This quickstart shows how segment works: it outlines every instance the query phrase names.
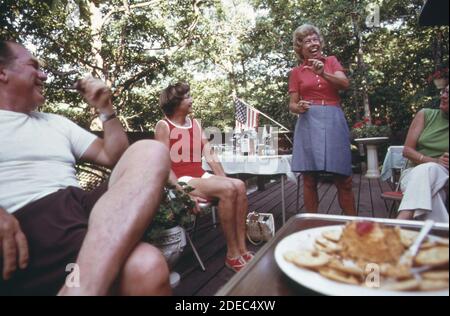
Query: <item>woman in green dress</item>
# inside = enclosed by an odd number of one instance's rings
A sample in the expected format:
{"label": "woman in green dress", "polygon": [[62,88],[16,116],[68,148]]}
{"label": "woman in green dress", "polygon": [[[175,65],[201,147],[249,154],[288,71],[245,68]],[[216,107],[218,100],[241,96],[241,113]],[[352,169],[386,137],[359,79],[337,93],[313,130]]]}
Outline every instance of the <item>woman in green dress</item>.
{"label": "woman in green dress", "polygon": [[401,183],[401,188],[404,194],[402,201],[399,208],[398,219],[432,219],[439,222],[449,222],[449,217],[446,205],[447,187],[449,172],[449,153],[448,155],[449,141],[448,100],[448,85],[441,91],[441,96],[440,109],[424,109],[417,113],[410,127],[405,143],[403,154],[408,160],[407,169],[402,172]]}

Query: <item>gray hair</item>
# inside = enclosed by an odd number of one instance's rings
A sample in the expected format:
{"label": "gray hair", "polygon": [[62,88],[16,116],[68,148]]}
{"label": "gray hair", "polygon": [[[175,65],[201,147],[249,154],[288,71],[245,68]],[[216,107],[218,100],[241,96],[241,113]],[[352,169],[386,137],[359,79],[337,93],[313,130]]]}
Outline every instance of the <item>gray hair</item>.
{"label": "gray hair", "polygon": [[0,66],[4,66],[10,64],[15,58],[10,45],[14,42],[8,41],[0,40]]}
{"label": "gray hair", "polygon": [[299,60],[303,60],[302,50],[303,40],[306,37],[314,34],[318,36],[321,44],[322,49],[323,48],[325,44],[322,36],[320,31],[316,26],[309,24],[303,24],[294,31],[293,36],[293,45],[294,51],[299,59]]}

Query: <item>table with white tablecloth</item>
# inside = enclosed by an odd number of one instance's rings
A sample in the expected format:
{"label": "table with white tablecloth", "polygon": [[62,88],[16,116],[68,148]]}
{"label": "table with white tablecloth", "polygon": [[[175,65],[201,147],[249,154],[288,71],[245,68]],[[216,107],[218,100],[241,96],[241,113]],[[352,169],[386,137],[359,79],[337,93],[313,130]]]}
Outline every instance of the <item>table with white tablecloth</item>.
{"label": "table with white tablecloth", "polygon": [[[281,189],[282,211],[283,225],[286,219],[284,183],[286,177],[290,180],[295,182],[297,181],[296,176],[291,170],[291,163],[292,155],[279,155],[265,156],[253,155],[249,156],[226,154],[226,153],[218,156],[219,160],[223,167],[226,174],[241,174],[264,175],[281,175]],[[203,170],[212,171],[204,159],[203,162]]]}
{"label": "table with white tablecloth", "polygon": [[390,146],[387,151],[383,164],[381,174],[381,179],[386,182],[388,179],[392,179],[394,183],[393,176],[394,176],[392,171],[396,169],[401,171],[405,167],[407,159],[403,155],[403,150],[404,146]]}

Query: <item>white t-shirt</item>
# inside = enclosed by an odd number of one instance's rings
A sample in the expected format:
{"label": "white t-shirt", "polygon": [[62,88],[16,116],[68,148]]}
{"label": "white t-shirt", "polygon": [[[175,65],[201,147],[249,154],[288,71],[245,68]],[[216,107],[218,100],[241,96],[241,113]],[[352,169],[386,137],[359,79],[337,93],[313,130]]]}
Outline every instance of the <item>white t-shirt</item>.
{"label": "white t-shirt", "polygon": [[88,132],[69,120],[59,115],[34,112],[27,114],[4,110],[0,110],[0,205],[11,213],[30,203],[58,190],[70,186],[79,186],[76,178],[75,163],[95,140],[97,136]]}

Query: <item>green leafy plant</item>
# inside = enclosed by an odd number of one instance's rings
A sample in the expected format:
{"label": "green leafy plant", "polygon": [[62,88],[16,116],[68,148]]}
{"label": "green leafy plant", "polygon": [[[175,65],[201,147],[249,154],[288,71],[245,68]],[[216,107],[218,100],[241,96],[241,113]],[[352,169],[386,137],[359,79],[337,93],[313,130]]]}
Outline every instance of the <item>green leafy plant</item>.
{"label": "green leafy plant", "polygon": [[157,212],[145,234],[147,240],[155,236],[159,235],[162,231],[179,225],[183,227],[187,227],[193,223],[193,216],[190,211],[195,207],[195,203],[188,194],[194,190],[185,183],[178,183],[183,187],[183,191],[177,190],[175,186],[168,184],[165,186],[163,195],[158,212]]}
{"label": "green leafy plant", "polygon": [[383,137],[388,137],[392,134],[389,125],[384,124],[381,120],[375,120],[374,124],[369,124],[369,120],[366,118],[364,121],[358,122],[353,125],[352,130],[352,135],[354,139],[359,138]]}

